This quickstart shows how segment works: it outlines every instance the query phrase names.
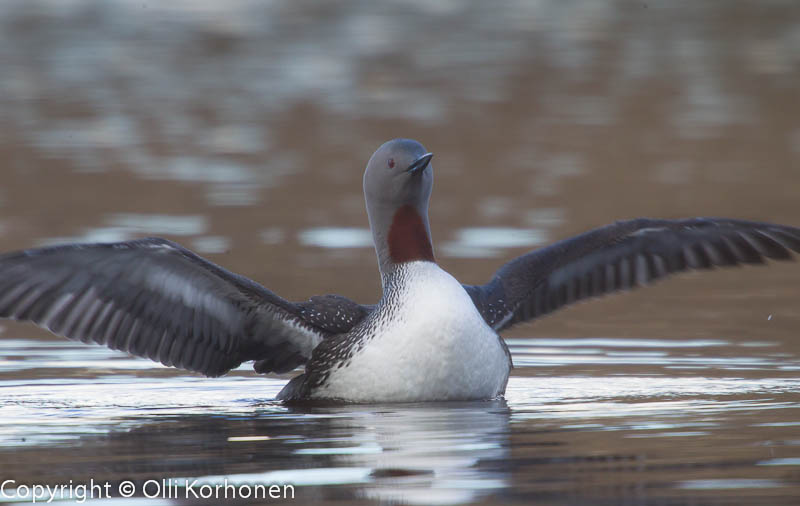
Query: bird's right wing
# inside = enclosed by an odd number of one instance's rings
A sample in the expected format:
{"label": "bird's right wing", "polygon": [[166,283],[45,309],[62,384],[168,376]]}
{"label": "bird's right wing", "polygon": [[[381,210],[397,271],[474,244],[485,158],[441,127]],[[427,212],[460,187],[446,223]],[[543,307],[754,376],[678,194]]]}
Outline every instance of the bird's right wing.
{"label": "bird's right wing", "polygon": [[577,301],[647,284],[671,274],[692,269],[708,269],[713,267],[764,263],[765,259],[792,260],[791,251],[800,252],[800,229],[795,227],[721,218],[697,218],[682,220],[659,220],[642,218],[610,224],[518,257],[501,267],[487,284],[464,287],[488,324],[499,331],[514,324],[536,318]]}
{"label": "bird's right wing", "polygon": [[31,321],[69,339],[100,344],[169,365],[213,376],[221,375],[246,361],[255,360],[258,372],[285,372],[307,361],[315,347],[326,337],[358,322],[369,309],[341,297],[336,300],[347,310],[351,322],[326,322],[322,317],[331,300],[324,297],[297,304],[285,300],[254,282],[221,268],[173,242],[157,238],[105,244],[76,244],[40,248],[0,255],[0,317]]}

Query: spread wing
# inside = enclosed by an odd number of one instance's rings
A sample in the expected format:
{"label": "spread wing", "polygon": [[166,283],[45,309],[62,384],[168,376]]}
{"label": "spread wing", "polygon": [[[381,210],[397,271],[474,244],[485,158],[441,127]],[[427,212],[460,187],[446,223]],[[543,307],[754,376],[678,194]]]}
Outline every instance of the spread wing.
{"label": "spread wing", "polygon": [[103,244],[74,244],[33,249],[0,255],[0,317],[31,321],[67,338],[100,344],[169,365],[213,376],[221,375],[246,361],[255,360],[257,372],[285,372],[307,361],[313,349],[328,335],[348,330],[370,310],[338,295],[317,297],[303,303],[291,303],[248,279],[223,269],[173,242],[156,237],[126,242]]}
{"label": "spread wing", "polygon": [[611,224],[518,257],[500,268],[488,284],[477,286],[464,286],[489,325],[498,330],[541,316],[580,300],[646,284],[674,273],[695,269],[709,269],[714,267],[764,263],[765,259],[788,260],[793,258],[791,251],[800,252],[800,228],[764,223],[718,218],[695,218],[683,220],[638,219]]}

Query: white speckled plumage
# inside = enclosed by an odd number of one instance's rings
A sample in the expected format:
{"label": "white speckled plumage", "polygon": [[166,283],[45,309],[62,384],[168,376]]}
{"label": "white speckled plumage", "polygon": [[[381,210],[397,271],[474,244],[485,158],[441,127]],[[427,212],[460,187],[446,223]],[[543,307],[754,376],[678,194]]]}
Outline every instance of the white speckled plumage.
{"label": "white speckled plumage", "polygon": [[405,264],[393,272],[384,297],[374,312],[363,322],[365,334],[363,346],[350,357],[333,367],[325,382],[309,394],[312,399],[340,399],[358,402],[401,402],[447,400],[492,399],[504,393],[511,366],[510,356],[500,337],[486,323],[459,282],[433,262],[418,261]]}

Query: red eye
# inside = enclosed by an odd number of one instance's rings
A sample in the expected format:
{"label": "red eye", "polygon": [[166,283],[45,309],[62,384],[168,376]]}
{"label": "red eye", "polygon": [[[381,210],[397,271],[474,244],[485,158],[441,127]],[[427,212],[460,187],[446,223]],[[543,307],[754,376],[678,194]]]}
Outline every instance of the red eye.
{"label": "red eye", "polygon": [[389,158],[388,161],[388,167],[391,169],[395,167],[395,162],[393,158]]}

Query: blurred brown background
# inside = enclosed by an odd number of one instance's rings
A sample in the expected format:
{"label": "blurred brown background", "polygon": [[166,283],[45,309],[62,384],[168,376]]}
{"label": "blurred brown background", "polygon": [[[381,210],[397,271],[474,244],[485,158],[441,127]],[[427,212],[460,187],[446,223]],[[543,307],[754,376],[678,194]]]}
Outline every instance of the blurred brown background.
{"label": "blurred brown background", "polygon": [[[529,249],[619,219],[641,216],[670,217],[717,215],[800,225],[800,9],[797,1],[667,1],[473,2],[272,1],[196,2],[8,0],[0,4],[0,247],[9,250],[67,240],[110,241],[150,235],[167,236],[293,300],[332,291],[372,303],[380,293],[361,192],[361,175],[368,156],[385,140],[399,136],[417,138],[433,152],[436,181],[430,215],[439,262],[465,282],[485,281],[502,262]],[[797,266],[777,266],[668,282],[656,288],[571,309],[570,316],[543,320],[536,332],[550,335],[719,335],[750,326],[757,332],[794,329],[800,272]],[[782,312],[765,330],[767,313]]]}

